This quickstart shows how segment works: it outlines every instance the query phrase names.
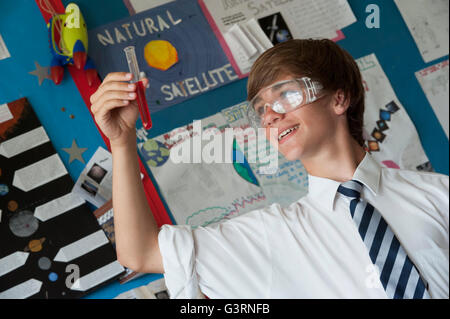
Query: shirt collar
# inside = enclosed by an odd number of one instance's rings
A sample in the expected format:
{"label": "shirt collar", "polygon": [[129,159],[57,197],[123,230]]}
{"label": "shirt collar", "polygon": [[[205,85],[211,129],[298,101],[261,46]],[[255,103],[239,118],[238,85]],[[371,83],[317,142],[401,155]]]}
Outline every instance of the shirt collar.
{"label": "shirt collar", "polygon": [[[337,190],[341,183],[330,179],[309,175],[308,174],[309,190],[309,196],[326,206],[326,208],[332,211],[334,210],[334,202]],[[352,179],[363,183],[375,196],[378,193],[381,170],[380,165],[374,160],[370,154],[366,153],[366,155],[358,166],[354,174]]]}

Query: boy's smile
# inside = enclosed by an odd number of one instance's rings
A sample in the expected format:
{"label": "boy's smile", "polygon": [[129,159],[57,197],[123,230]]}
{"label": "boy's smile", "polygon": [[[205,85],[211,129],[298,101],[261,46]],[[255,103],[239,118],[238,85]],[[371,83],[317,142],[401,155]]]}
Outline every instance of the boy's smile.
{"label": "boy's smile", "polygon": [[[332,138],[336,120],[333,116],[332,108],[330,105],[331,99],[325,96],[326,98],[321,98],[314,102],[287,113],[278,113],[272,110],[269,106],[264,116],[264,120],[266,132],[266,138],[289,160],[297,160],[308,154],[315,152],[328,140]],[[290,76],[284,76],[273,82],[276,83],[282,81],[294,79],[296,77]],[[275,134],[270,134],[270,129],[276,129],[279,131]]]}

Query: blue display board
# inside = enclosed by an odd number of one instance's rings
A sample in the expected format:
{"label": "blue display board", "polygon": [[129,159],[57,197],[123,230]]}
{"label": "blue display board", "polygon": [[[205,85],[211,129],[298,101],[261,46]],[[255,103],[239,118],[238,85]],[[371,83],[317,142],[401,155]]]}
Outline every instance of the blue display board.
{"label": "blue display board", "polygon": [[[66,72],[62,83],[58,87],[46,78],[40,86],[37,77],[28,73],[36,69],[35,62],[48,67],[51,58],[48,43],[47,29],[41,14],[34,1],[25,0],[0,1],[0,32],[12,57],[0,61],[0,104],[26,97],[34,107],[35,111],[72,178],[76,180],[84,167],[80,161],[69,162],[69,154],[61,149],[71,147],[74,138],[79,146],[89,149],[82,155],[86,162],[94,153],[98,146],[106,147],[70,75]],[[449,142],[415,76],[414,72],[447,59],[448,56],[425,64],[393,0],[374,0],[369,3],[380,6],[380,29],[369,29],[365,26],[367,1],[349,0],[350,5],[358,21],[343,30],[346,38],[338,43],[352,54],[355,59],[371,53],[375,53],[397,96],[415,125],[426,153],[436,171],[449,175]],[[247,80],[243,79],[214,90],[208,91],[198,96],[160,111],[152,115],[153,127],[149,132],[150,137],[155,137],[172,129],[219,112],[223,108],[240,103],[246,98],[246,88]],[[65,6],[70,2],[75,2],[80,6],[89,29],[95,28],[129,16],[129,13],[122,0],[62,0]],[[112,298],[123,292],[145,284],[162,276],[150,274],[123,285],[115,283],[102,288],[87,297],[93,298]]]}

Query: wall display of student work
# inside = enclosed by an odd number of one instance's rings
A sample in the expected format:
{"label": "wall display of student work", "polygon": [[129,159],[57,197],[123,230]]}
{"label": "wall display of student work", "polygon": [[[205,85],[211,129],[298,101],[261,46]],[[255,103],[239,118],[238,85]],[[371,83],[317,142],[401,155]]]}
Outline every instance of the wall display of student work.
{"label": "wall display of student work", "polygon": [[[257,163],[251,160],[249,138],[240,133],[223,145],[222,159],[232,160],[222,164],[201,162],[175,165],[170,159],[171,153],[192,147],[200,134],[211,138],[200,141],[200,148],[208,147],[210,140],[225,138],[227,128],[247,128],[249,120],[245,118],[246,74],[254,61],[264,50],[287,39],[314,36],[331,38],[352,54],[361,70],[366,90],[365,136],[367,149],[380,164],[387,167],[434,171],[448,175],[448,0],[433,0],[425,7],[412,0],[379,0],[368,3],[356,0],[330,2],[304,0],[296,1],[158,0],[19,0],[12,2],[0,1],[0,12],[8,12],[0,21],[0,105],[27,97],[72,180],[76,181],[87,165],[87,160],[100,146],[107,150],[108,143],[102,139],[89,111],[89,97],[96,88],[82,84],[83,78],[69,69],[59,87],[50,81],[47,18],[40,5],[48,2],[60,10],[72,1],[80,7],[89,33],[89,55],[95,62],[101,79],[110,71],[129,71],[123,48],[135,45],[139,67],[150,80],[147,96],[153,124],[151,130],[145,130],[138,120],[136,131],[146,190],[155,186],[160,196],[159,202],[149,202],[159,221],[189,224],[195,227],[212,224],[276,202],[287,205],[307,193],[307,174],[300,162],[289,162],[277,153],[278,172],[270,174],[263,170],[265,160],[274,160],[269,146]],[[78,296],[84,294],[63,288],[61,264],[51,258],[60,249],[101,229],[91,211],[85,231],[55,239],[49,226],[71,216],[69,211],[45,222],[38,220],[37,232],[8,248],[0,247],[0,293],[21,283],[13,273],[29,274],[36,269],[41,273],[29,284],[40,291],[33,297]],[[4,199],[17,191],[15,187],[2,182],[0,216],[0,227],[10,233],[9,227],[16,201],[18,213],[27,205],[23,200]],[[122,285],[115,282],[93,292],[88,297],[113,298],[130,289],[145,285],[162,276],[143,275]],[[114,261],[114,256],[98,254],[107,244],[78,258],[99,258],[92,266],[92,271]],[[24,264],[8,272],[1,264],[10,263],[5,257],[19,261],[27,257]],[[172,134],[183,131],[193,135],[181,141],[171,139]],[[66,151],[76,149],[81,152],[75,161]],[[18,20],[27,22],[22,29],[15,27]],[[0,179],[8,176],[2,163]],[[36,224],[30,214],[30,227]],[[0,109],[0,116],[7,116],[4,109]],[[199,127],[195,121],[202,120]]]}

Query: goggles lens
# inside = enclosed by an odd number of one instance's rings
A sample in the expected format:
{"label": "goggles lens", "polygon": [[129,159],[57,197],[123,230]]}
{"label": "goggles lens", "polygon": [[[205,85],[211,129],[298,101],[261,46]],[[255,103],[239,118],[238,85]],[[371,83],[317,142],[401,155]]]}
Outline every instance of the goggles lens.
{"label": "goggles lens", "polygon": [[290,112],[315,101],[323,96],[323,87],[319,82],[313,81],[309,78],[305,77],[301,78],[278,82],[264,89],[255,96],[249,103],[247,112],[248,117],[251,122],[253,127],[257,128],[261,127],[265,127],[264,119],[269,106],[274,112],[282,114]]}

